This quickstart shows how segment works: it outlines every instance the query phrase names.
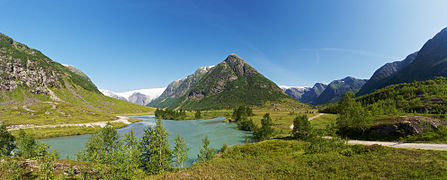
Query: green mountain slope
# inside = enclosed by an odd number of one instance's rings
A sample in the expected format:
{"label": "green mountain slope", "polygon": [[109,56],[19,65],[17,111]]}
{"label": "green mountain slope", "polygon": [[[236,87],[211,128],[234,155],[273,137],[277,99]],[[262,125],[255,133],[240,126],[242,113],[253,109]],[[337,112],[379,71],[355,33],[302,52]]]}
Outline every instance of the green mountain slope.
{"label": "green mountain slope", "polygon": [[191,86],[183,93],[175,94],[170,98],[164,99],[161,97],[153,101],[149,106],[167,108],[198,109],[202,110],[209,109],[227,109],[237,107],[241,105],[262,105],[268,101],[275,102],[285,98],[291,99],[291,97],[285,94],[283,90],[252,67],[241,58],[235,54],[231,54],[222,62],[213,67],[194,80],[195,83],[190,84]]}
{"label": "green mountain slope", "polygon": [[395,114],[399,112],[404,113],[411,113],[416,112],[420,113],[443,114],[447,112],[447,95],[447,78],[443,77],[440,77],[434,80],[418,81],[410,83],[403,83],[395,85],[391,85],[381,89],[377,90],[372,93],[357,98],[363,105],[367,107],[376,114]]}
{"label": "green mountain slope", "polygon": [[53,61],[37,50],[30,48],[23,44],[17,42],[4,34],[0,34],[0,120],[7,125],[18,124],[47,124],[70,123],[88,122],[97,121],[105,121],[115,119],[113,114],[124,113],[133,113],[151,111],[150,108],[129,103],[104,96],[85,74],[73,67],[66,67],[58,63]]}
{"label": "green mountain slope", "polygon": [[371,81],[362,89],[358,95],[362,95],[373,92],[374,90],[382,88],[389,85],[403,83],[409,83],[409,82],[433,79],[440,76],[447,76],[447,28],[445,28],[424,44],[415,57],[411,54],[406,60],[401,63],[403,67],[395,69],[395,71],[385,78],[377,81]]}
{"label": "green mountain slope", "polygon": [[358,95],[362,95],[373,92],[376,88],[380,87],[384,87],[385,83],[386,85],[390,79],[394,74],[413,62],[413,61],[416,57],[418,53],[419,52],[415,52],[415,53],[408,55],[405,59],[401,61],[397,61],[390,63],[388,63],[384,65],[377,70],[376,70],[372,76],[361,89],[357,94]]}

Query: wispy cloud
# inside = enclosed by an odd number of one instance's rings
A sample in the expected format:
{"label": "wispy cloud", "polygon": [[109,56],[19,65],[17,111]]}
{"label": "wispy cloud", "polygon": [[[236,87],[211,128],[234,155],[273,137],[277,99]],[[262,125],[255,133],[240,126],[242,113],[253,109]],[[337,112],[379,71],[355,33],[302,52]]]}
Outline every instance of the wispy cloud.
{"label": "wispy cloud", "polygon": [[404,59],[401,57],[391,56],[383,54],[365,51],[363,50],[346,49],[338,48],[313,48],[315,49],[309,48],[302,48],[297,51],[304,51],[315,52],[316,54],[316,59],[318,63],[320,59],[320,53],[323,52],[337,52],[354,54],[380,58],[392,60],[397,60]]}

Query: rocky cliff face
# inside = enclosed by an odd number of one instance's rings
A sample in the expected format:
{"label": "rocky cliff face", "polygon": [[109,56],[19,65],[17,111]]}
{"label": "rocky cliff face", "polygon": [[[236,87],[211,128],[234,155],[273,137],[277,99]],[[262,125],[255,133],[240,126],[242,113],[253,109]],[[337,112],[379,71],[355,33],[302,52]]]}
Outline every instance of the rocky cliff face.
{"label": "rocky cliff face", "polygon": [[[59,81],[64,73],[59,70],[63,67],[57,67],[57,65],[38,51],[27,47],[26,45],[21,44],[2,34],[0,34],[0,91],[13,91],[21,86],[29,87],[29,91],[33,93],[48,93],[48,88],[55,87],[59,87],[62,85]],[[46,65],[50,68],[45,68],[42,64]]]}
{"label": "rocky cliff face", "polygon": [[237,55],[231,54],[223,61],[215,66],[205,70],[200,73],[195,73],[184,79],[173,82],[161,96],[148,105],[153,107],[193,109],[215,109],[232,108],[241,105],[260,105],[268,100],[275,101],[284,98],[289,98],[276,84],[266,78]]}

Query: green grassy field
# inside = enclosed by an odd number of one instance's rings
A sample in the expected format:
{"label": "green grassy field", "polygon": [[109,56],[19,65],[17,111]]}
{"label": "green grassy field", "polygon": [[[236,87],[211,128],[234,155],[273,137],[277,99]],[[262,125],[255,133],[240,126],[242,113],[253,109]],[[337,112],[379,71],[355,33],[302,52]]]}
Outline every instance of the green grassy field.
{"label": "green grassy field", "polygon": [[335,149],[328,152],[314,153],[306,153],[306,148],[310,147],[308,142],[292,140],[270,140],[261,142],[231,147],[224,153],[219,155],[214,159],[206,163],[195,164],[194,166],[183,169],[173,173],[167,173],[154,177],[156,179],[443,179],[447,178],[447,152],[397,149],[382,147],[356,146],[346,146],[341,149]]}

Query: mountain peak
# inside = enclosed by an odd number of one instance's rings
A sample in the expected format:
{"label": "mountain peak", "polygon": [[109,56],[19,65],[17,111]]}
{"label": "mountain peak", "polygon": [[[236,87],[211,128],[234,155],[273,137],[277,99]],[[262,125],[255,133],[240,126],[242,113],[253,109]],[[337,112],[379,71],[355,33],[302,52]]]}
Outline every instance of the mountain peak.
{"label": "mountain peak", "polygon": [[229,64],[245,64],[246,62],[239,56],[233,53],[229,55],[224,61],[228,63]]}

